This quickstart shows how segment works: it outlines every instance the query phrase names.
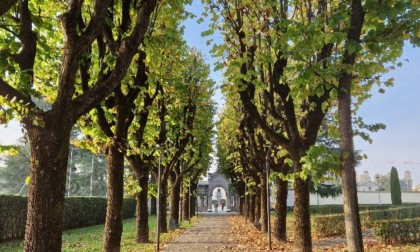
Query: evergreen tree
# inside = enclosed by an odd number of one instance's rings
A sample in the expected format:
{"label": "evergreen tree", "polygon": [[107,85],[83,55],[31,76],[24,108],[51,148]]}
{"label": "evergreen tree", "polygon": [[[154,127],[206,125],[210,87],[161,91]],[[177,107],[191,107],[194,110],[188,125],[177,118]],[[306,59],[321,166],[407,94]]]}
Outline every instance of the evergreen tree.
{"label": "evergreen tree", "polygon": [[396,168],[394,167],[391,168],[390,182],[391,196],[391,200],[393,205],[400,205],[402,204],[401,193],[400,180],[399,182],[398,172]]}

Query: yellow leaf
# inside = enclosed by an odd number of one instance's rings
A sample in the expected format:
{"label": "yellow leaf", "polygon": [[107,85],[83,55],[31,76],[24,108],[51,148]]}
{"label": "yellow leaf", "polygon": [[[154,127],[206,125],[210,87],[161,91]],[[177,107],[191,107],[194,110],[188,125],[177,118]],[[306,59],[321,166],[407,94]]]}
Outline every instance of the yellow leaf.
{"label": "yellow leaf", "polygon": [[29,185],[30,181],[30,176],[27,176],[25,180],[25,184],[28,185]]}

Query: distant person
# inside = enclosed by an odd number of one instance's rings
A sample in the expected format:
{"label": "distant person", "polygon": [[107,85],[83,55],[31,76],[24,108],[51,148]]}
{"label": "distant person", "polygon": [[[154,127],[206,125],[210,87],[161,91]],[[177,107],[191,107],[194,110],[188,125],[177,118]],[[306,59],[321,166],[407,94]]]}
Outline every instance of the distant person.
{"label": "distant person", "polygon": [[225,203],[226,202],[221,202],[222,211],[223,211]]}

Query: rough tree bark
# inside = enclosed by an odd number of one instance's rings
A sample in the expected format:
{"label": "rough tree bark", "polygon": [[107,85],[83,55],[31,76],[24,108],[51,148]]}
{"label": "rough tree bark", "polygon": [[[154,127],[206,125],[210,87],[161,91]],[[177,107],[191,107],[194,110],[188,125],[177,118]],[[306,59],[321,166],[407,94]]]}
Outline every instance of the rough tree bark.
{"label": "rough tree bark", "polygon": [[246,197],[244,196],[240,196],[239,199],[239,205],[238,212],[240,215],[244,215],[245,211],[245,206],[246,202],[245,204]]}
{"label": "rough tree bark", "polygon": [[188,188],[183,190],[182,211],[182,215],[183,221],[188,221],[189,219],[189,196]]}
{"label": "rough tree bark", "polygon": [[299,251],[312,251],[311,230],[310,218],[309,207],[309,179],[304,180],[298,177],[295,181],[294,209],[294,214],[295,222],[294,220],[295,227],[294,238],[294,242]]}
{"label": "rough tree bark", "polygon": [[168,193],[167,186],[167,182],[161,182],[161,193],[159,202],[159,206],[156,206],[159,208],[160,214],[159,216],[160,230],[161,233],[167,233],[168,231],[168,227],[166,218],[167,214],[166,215],[167,205],[167,199]]}
{"label": "rough tree bark", "polygon": [[31,144],[31,157],[30,174],[31,182],[29,188],[29,192],[27,218],[25,235],[24,250],[29,251],[41,252],[46,251],[61,251],[62,237],[60,232],[63,228],[64,201],[66,174],[66,169],[61,168],[67,166],[67,162],[69,150],[69,142],[71,127],[72,124],[68,123],[65,127],[58,122],[62,120],[61,114],[54,117],[47,117],[46,119],[53,123],[47,124],[44,128],[40,127],[27,128],[29,137]]}
{"label": "rough tree bark", "polygon": [[124,192],[123,188],[124,182],[123,183],[124,168],[124,153],[121,149],[121,140],[113,139],[110,145],[106,150],[106,154],[108,175],[107,206],[107,210],[104,233],[104,246],[103,251],[120,251],[120,245],[122,230],[123,230],[122,221],[123,194]]}
{"label": "rough tree bark", "polygon": [[148,212],[148,188],[149,172],[143,172],[140,177],[136,178],[138,179],[141,190],[140,192],[136,194],[136,214],[137,212],[136,221],[136,242],[140,243],[144,243],[149,242]]}
{"label": "rough tree bark", "polygon": [[256,198],[255,193],[253,187],[249,187],[249,200],[248,198],[249,205],[247,205],[248,211],[248,216],[250,223],[254,223],[255,221],[255,200]]}
{"label": "rough tree bark", "polygon": [[[340,139],[340,165],[343,193],[343,198],[346,232],[347,243],[349,251],[359,252],[364,250],[360,222],[357,194],[356,176],[355,172],[352,121],[351,101],[352,93],[352,74],[343,69],[339,78],[338,97],[338,111]],[[354,42],[359,43],[364,19],[364,15],[362,7],[361,0],[353,0],[351,6],[351,27],[348,32],[347,37],[347,42]],[[356,52],[349,54],[347,48],[344,55],[343,63],[352,66],[355,64]]]}
{"label": "rough tree bark", "polygon": [[263,233],[267,233],[268,231],[268,224],[267,205],[267,187],[266,172],[264,171],[260,177],[260,182],[261,180],[260,187],[260,204],[261,226],[261,230]]}
{"label": "rough tree bark", "polygon": [[196,192],[198,187],[198,183],[196,182],[192,182],[191,185],[191,201],[190,216],[192,217],[196,215],[197,203],[197,198],[198,197],[194,196],[193,192]]}
{"label": "rough tree bark", "polygon": [[276,204],[275,208],[276,216],[277,217],[274,223],[274,237],[278,240],[284,242],[288,241],[287,240],[286,225],[287,209],[288,181],[284,181],[278,178],[277,177],[276,187],[277,191],[276,192]]}
{"label": "rough tree bark", "polygon": [[181,188],[181,182],[180,184],[181,179],[177,179],[177,175],[173,172],[172,171],[169,177],[171,184],[170,203],[169,220],[169,229],[171,230],[176,229],[179,225],[179,207]]}
{"label": "rough tree bark", "polygon": [[261,191],[257,186],[256,188],[255,198],[254,200],[255,204],[254,211],[254,223],[257,227],[259,226],[260,228],[261,214]]}

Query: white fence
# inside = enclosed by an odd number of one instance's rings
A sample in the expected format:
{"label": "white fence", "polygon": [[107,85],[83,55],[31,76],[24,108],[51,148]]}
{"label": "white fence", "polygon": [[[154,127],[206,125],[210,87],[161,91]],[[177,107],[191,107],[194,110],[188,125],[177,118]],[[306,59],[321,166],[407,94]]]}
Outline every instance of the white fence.
{"label": "white fence", "polygon": [[[358,200],[359,204],[391,204],[391,196],[390,192],[373,192],[359,191],[358,194]],[[315,194],[310,194],[310,205],[322,205],[339,204],[343,204],[343,200],[342,195],[338,197],[334,198],[323,198],[319,197]],[[420,203],[420,192],[402,192],[402,203]],[[288,194],[287,205],[292,207],[294,204],[294,190],[288,190]],[[271,202],[275,203],[274,195],[271,195]]]}

